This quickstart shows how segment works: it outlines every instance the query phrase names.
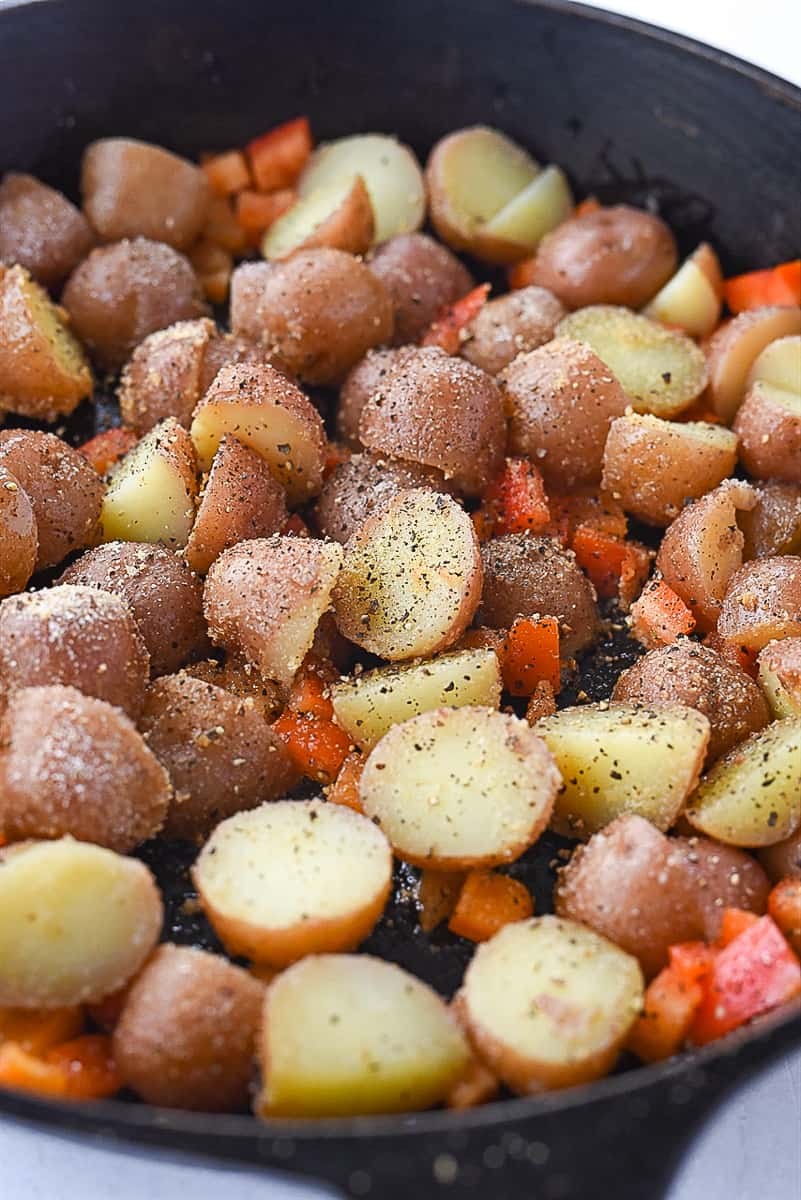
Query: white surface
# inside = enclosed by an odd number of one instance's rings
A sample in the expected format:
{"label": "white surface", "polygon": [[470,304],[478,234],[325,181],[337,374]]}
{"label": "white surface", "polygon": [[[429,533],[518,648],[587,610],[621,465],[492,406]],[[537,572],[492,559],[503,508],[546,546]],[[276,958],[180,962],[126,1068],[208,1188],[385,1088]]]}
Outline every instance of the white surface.
{"label": "white surface", "polygon": [[[330,1200],[330,1192],[253,1172],[185,1165],[155,1157],[125,1155],[61,1139],[20,1126],[0,1123],[0,1197],[4,1200],[174,1200],[188,1195],[194,1200]],[[754,1080],[721,1110],[692,1148],[671,1191],[670,1200],[797,1200],[801,1195],[801,1056],[800,1052]],[[796,0],[684,0],[625,0],[617,3],[595,4],[695,36],[801,83],[801,4]]]}

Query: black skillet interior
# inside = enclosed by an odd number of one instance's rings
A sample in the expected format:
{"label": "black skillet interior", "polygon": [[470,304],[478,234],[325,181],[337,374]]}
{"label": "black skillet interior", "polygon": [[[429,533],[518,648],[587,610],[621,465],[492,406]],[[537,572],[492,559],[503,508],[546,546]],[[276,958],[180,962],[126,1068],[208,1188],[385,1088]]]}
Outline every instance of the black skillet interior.
{"label": "black skillet interior", "polygon": [[[75,194],[77,166],[84,143],[104,134],[127,134],[157,141],[189,154],[238,144],[282,119],[307,111],[318,139],[374,128],[395,132],[423,155],[440,134],[469,123],[497,124],[544,161],[556,160],[568,170],[579,193],[652,207],[676,229],[683,251],[707,237],[720,250],[727,270],[739,270],[792,257],[801,243],[800,101],[797,90],[731,59],[620,19],[570,5],[509,0],[409,0],[404,3],[304,0],[286,4],[204,0],[47,0],[0,11],[0,89],[5,117],[0,135],[0,166],[28,169]],[[70,1111],[32,1100],[0,1097],[0,1111],[115,1137],[284,1167],[332,1180],[351,1194],[385,1198],[418,1193],[503,1197],[602,1196],[612,1186],[620,1197],[654,1196],[669,1174],[686,1134],[730,1081],[798,1037],[797,1024],[787,1021],[720,1052],[619,1076],[580,1094],[496,1105],[461,1118],[447,1114],[289,1129],[259,1126],[247,1119],[160,1113],[140,1105],[108,1104]],[[400,873],[391,907],[365,948],[407,966],[447,994],[457,987],[470,947],[449,935],[420,936],[408,874]],[[143,851],[164,888],[168,911],[166,937],[211,946],[214,935],[186,903],[191,847],[155,843]],[[593,698],[603,698],[636,651],[619,626],[587,661],[562,700],[569,703],[579,686]],[[547,910],[561,842],[548,836],[513,869],[533,889],[539,912]],[[114,408],[84,405],[65,431],[75,441],[115,422]]]}

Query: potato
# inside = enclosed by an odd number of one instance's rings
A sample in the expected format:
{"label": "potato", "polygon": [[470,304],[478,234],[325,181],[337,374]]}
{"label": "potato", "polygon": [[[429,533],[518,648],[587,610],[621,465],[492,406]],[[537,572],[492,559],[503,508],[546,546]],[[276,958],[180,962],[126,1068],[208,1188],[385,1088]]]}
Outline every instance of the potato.
{"label": "potato", "polygon": [[685,815],[694,828],[724,843],[747,847],[769,846],[789,838],[801,826],[801,718],[795,716],[776,722],[749,738],[716,763],[694,792]]}
{"label": "potato", "polygon": [[97,588],[121,597],[129,607],[150,656],[150,669],[153,676],[174,672],[187,660],[208,648],[202,608],[202,584],[177,554],[163,546],[146,543],[115,541],[97,547],[85,553],[64,572],[58,583]]}
{"label": "potato", "polygon": [[367,452],[354,456],[339,465],[327,476],[315,508],[315,516],[318,528],[323,535],[344,544],[359,530],[366,520],[376,512],[388,501],[403,491],[418,488],[428,488],[433,491],[451,493],[452,489],[440,471],[413,463],[383,457],[376,453]]}
{"label": "potato", "polygon": [[145,435],[122,460],[112,474],[102,505],[101,520],[104,540],[161,543],[171,549],[180,549],[186,545],[194,521],[197,486],[193,445],[185,429],[173,418],[166,418]]}
{"label": "potato", "polygon": [[[565,491],[579,484],[600,482],[605,446],[611,423],[626,411],[628,400],[619,383],[598,356],[586,344],[559,337],[528,353],[520,354],[503,372],[499,379],[509,420],[508,448],[511,453],[525,455],[534,461],[548,483]],[[525,295],[525,289],[511,294],[509,298]]]}
{"label": "potato", "polygon": [[594,640],[600,628],[593,586],[576,564],[574,556],[552,539],[532,536],[526,533],[493,538],[481,545],[484,580],[481,605],[476,622],[497,629],[508,629],[518,617],[555,616],[560,622],[560,650],[562,657],[571,657],[585,648]]}
{"label": "potato", "polygon": [[229,433],[245,446],[260,455],[271,472],[286,490],[289,504],[299,504],[317,494],[321,487],[326,444],[324,428],[318,412],[302,392],[278,371],[269,365],[240,363],[223,366],[194,412],[191,434],[201,467],[208,470],[224,436]]}
{"label": "potato", "polygon": [[749,390],[735,417],[733,428],[739,439],[739,453],[742,464],[750,476],[761,479],[778,479],[801,484],[801,392],[795,394],[758,381]]}
{"label": "potato", "polygon": [[573,213],[574,201],[566,176],[558,166],[550,165],[537,174],[530,184],[514,197],[483,226],[483,237],[514,244],[527,252],[534,251],[544,236],[568,219]]}
{"label": "potato", "polygon": [[788,877],[801,880],[801,826],[794,835],[784,841],[760,849],[758,856],[760,861],[772,882],[776,883]]}
{"label": "potato", "polygon": [[502,469],[505,440],[505,422],[501,394],[495,382],[481,370],[462,360],[448,356],[438,348],[425,348],[404,356],[386,379],[382,388],[371,395],[361,410],[358,433],[362,443],[369,449],[438,469],[462,491],[469,495],[478,495]]}
{"label": "potato", "polygon": [[0,683],[7,696],[24,687],[64,684],[121,708],[135,720],[140,712],[149,671],[149,656],[130,609],[119,596],[80,586],[63,585],[9,597],[0,603]]}
{"label": "potato", "polygon": [[53,1008],[98,1001],[123,987],[142,965],[157,942],[162,921],[162,903],[154,880],[145,864],[97,846],[63,838],[56,841],[28,842],[0,850],[0,909],[5,917],[0,924],[0,1005],[29,1008]]}
{"label": "potato", "polygon": [[342,680],[331,687],[331,696],[336,720],[358,746],[365,750],[371,749],[391,727],[421,713],[442,707],[480,706],[498,709],[501,697],[501,679],[497,655],[490,650],[470,649],[399,667],[381,668]]}
{"label": "potato", "polygon": [[289,369],[309,384],[336,384],[371,347],[390,341],[393,331],[393,303],[382,285],[363,263],[341,250],[322,247],[299,251],[278,264],[243,264],[234,271],[231,281],[231,324],[233,333],[260,340],[285,361]]}
{"label": "potato", "polygon": [[226,1112],[242,1109],[247,1103],[265,988],[246,971],[217,955],[191,947],[166,944],[159,947],[131,986],[113,1035],[113,1054],[124,1083],[150,1104],[194,1111]]}
{"label": "potato", "polygon": [[172,417],[188,428],[195,407],[201,395],[200,375],[207,346],[215,333],[215,325],[208,317],[180,322],[150,334],[135,349],[122,374],[118,395],[122,421],[140,435],[147,432],[165,418]]}
{"label": "potato", "polygon": [[335,543],[276,535],[271,538],[246,541],[225,551],[210,568],[204,590],[204,608],[211,638],[214,643],[245,657],[266,678],[289,686],[311,644],[320,619],[330,606],[331,595],[342,561],[342,548]]}
{"label": "potato", "polygon": [[401,345],[418,341],[445,308],[469,292],[475,284],[471,275],[454,254],[432,238],[420,233],[400,233],[378,247],[367,264],[390,296],[394,306],[394,344]]}
{"label": "potato", "polygon": [[69,329],[62,310],[52,303],[46,293],[20,265],[7,268],[0,265],[0,409],[39,420],[52,421],[72,413],[82,399],[91,396],[93,387],[92,374],[82,348]]}
{"label": "potato", "polygon": [[641,415],[630,412],[612,421],[603,455],[602,487],[621,503],[624,509],[649,524],[667,525],[681,514],[686,501],[703,496],[733,473],[737,457],[737,438],[730,430],[704,422],[675,423],[650,415]]}
{"label": "potato", "polygon": [[720,615],[723,601],[732,578],[741,566],[744,538],[737,524],[737,513],[754,507],[755,496],[747,484],[738,480],[728,480],[683,510],[667,529],[657,555],[656,564],[668,585],[679,595],[694,615],[697,625],[703,630],[713,630]]}
{"label": "potato", "polygon": [[280,968],[308,955],[353,949],[368,936],[381,915],[389,895],[392,877],[392,852],[386,837],[376,825],[352,809],[320,800],[282,800],[227,819],[216,828],[193,867],[192,875],[201,904],[228,951]]}
{"label": "potato", "polygon": [[710,738],[710,723],[704,715],[682,704],[671,704],[648,710],[633,705],[603,702],[565,709],[537,722],[534,728],[553,754],[564,781],[555,803],[552,828],[568,836],[587,838],[624,813],[639,813],[664,832],[672,826],[699,778]]}
{"label": "potato", "polygon": [[390,728],[370,753],[360,779],[360,796],[364,812],[384,830],[398,856],[412,864],[442,870],[467,870],[477,866],[490,867],[516,860],[536,841],[548,823],[561,778],[541,738],[523,720],[484,706],[432,709]]}
{"label": "potato", "polygon": [[40,283],[49,288],[57,287],[89,251],[93,243],[93,234],[85,217],[63,194],[28,174],[8,172],[0,184],[0,262],[10,265],[19,263]]}
{"label": "potato", "polygon": [[801,549],[801,486],[781,481],[756,482],[752,489],[756,497],[756,505],[750,510],[741,512],[737,518],[745,538],[744,555],[746,559],[765,557],[784,554],[797,554]]}
{"label": "potato", "polygon": [[353,450],[363,449],[359,436],[359,425],[362,409],[373,394],[382,391],[391,373],[402,363],[413,360],[417,350],[411,346],[394,349],[371,350],[351,369],[342,383],[336,414],[336,429],[338,438]]}
{"label": "potato", "polygon": [[87,347],[100,367],[113,370],[123,365],[137,345],[153,332],[178,322],[203,316],[207,311],[196,276],[187,258],[163,243],[139,238],[124,240],[94,249],[69,277],[61,298],[75,333]]}
{"label": "potato", "polygon": [[334,613],[340,631],[359,646],[392,661],[430,655],[454,643],[470,623],[481,598],[482,574],[479,546],[470,517],[448,496],[422,489],[401,491],[370,517],[348,542],[334,594]]}
{"label": "potato", "polygon": [[643,977],[637,960],[581,924],[549,915],[507,925],[477,950],[467,970],[460,996],[469,1036],[482,1060],[517,1094],[530,1094],[589,1082],[609,1073],[643,1003]]}
{"label": "potato", "polygon": [[266,260],[283,260],[297,250],[322,246],[336,248],[355,255],[364,254],[372,244],[375,224],[370,198],[363,179],[359,175],[350,178],[346,177],[337,178],[303,195],[281,216],[269,226],[261,242],[261,253]]}
{"label": "potato", "polygon": [[779,338],[768,344],[755,360],[748,377],[746,387],[749,391],[756,383],[761,383],[796,394],[801,394],[801,334]]}
{"label": "potato", "polygon": [[84,548],[97,540],[104,486],[97,474],[82,455],[53,434],[31,430],[8,430],[0,432],[0,466],[11,473],[30,500],[38,534],[38,547],[34,569],[38,571],[58,564],[72,551]]}
{"label": "potato", "polygon": [[23,590],[33,572],[38,552],[38,536],[36,519],[31,501],[12,472],[0,463],[0,599]]}
{"label": "potato", "polygon": [[614,205],[581,215],[563,223],[544,238],[537,251],[533,282],[552,291],[569,309],[580,309],[589,305],[621,305],[637,309],[650,300],[674,273],[677,261],[676,245],[672,233],[664,223],[654,215],[623,205]]}
{"label": "potato", "polygon": [[679,327],[692,337],[705,337],[713,331],[720,318],[722,302],[722,274],[716,254],[707,243],[702,243],[660,290],[644,311],[646,316],[674,327]]}
{"label": "potato", "polygon": [[727,422],[731,422],[744,397],[749,375],[757,359],[769,344],[780,338],[801,334],[801,308],[794,306],[775,306],[753,309],[742,313],[725,323],[711,336],[705,347],[709,373],[709,398],[715,411]]}
{"label": "potato", "polygon": [[553,294],[542,288],[530,285],[486,302],[466,328],[467,338],[461,349],[462,356],[491,375],[497,375],[519,355],[536,349],[553,339],[556,326],[567,313],[561,303]]}
{"label": "potato", "polygon": [[762,649],[758,657],[759,674],[758,679],[775,718],[801,716],[801,637],[788,637],[776,642],[772,642]]}
{"label": "potato", "polygon": [[761,650],[770,640],[801,636],[801,556],[784,555],[756,560],[745,564],[731,576],[721,607],[717,630],[722,637],[754,650]]}
{"label": "potato", "polygon": [[256,669],[245,660],[234,655],[227,655],[223,662],[212,659],[204,659],[185,668],[183,674],[214,685],[242,699],[253,701],[257,710],[265,721],[272,723],[280,714],[284,707],[285,699],[284,690],[272,681],[264,679]]}
{"label": "potato", "polygon": [[443,1101],[453,1085],[461,1078],[470,1059],[470,1050],[458,1024],[445,1003],[431,988],[398,966],[367,955],[328,955],[311,957],[283,972],[269,986],[265,1002],[260,1048],[263,1088],[255,1107],[263,1117],[322,1117],[421,1110]]}
{"label": "potato", "polygon": [[169,775],[173,791],[164,826],[165,836],[190,840],[206,836],[220,820],[285,794],[297,779],[283,741],[271,730],[255,700],[238,696],[213,684],[183,673],[161,677],[149,687],[139,725],[149,747]]}
{"label": "potato", "polygon": [[687,336],[622,307],[595,305],[571,314],[557,325],[557,336],[586,342],[613,373],[625,391],[635,411],[670,419],[690,406],[702,393],[707,384],[708,376],[704,352]]}
{"label": "potato", "polygon": [[81,188],[86,216],[105,242],[140,236],[164,243],[178,250],[186,250],[203,230],[211,198],[211,191],[205,175],[196,165],[160,147],[139,140],[123,138],[104,138],[89,144],[84,151],[81,172]]}
{"label": "potato", "polygon": [[119,709],[68,686],[29,686],[12,694],[0,725],[0,828],[8,842],[31,838],[56,838],[67,835],[120,852],[128,852],[160,830],[164,820],[170,795],[168,777],[131,722]]}
{"label": "potato", "polygon": [[359,134],[320,144],[311,156],[298,182],[299,194],[304,197],[335,182],[361,177],[366,187],[374,217],[373,241],[380,244],[395,236],[416,231],[424,221],[426,200],[424,180],[417,160],[409,148],[392,137],[379,134]]}

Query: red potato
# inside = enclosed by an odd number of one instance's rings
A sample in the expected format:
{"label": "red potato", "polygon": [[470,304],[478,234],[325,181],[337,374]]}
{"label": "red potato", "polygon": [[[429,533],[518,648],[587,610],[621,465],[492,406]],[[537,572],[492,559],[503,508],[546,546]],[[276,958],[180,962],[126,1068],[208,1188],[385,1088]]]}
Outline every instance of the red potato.
{"label": "red potato", "polygon": [[31,501],[13,474],[0,462],[0,599],[23,590],[31,577],[36,562],[38,547],[38,536],[36,519]]}
{"label": "red potato", "polygon": [[774,845],[761,848],[758,854],[759,860],[773,883],[779,882],[785,878],[801,879],[801,827],[791,837]]}
{"label": "red potato", "polygon": [[474,282],[469,272],[452,252],[429,236],[419,233],[403,233],[391,238],[376,249],[367,264],[372,273],[378,278],[391,298],[394,308],[394,344],[401,345],[418,341],[442,310],[470,291]]}
{"label": "red potato", "polygon": [[95,239],[85,216],[61,193],[28,174],[8,172],[0,184],[0,262],[21,265],[42,285],[52,288],[60,284],[90,250]]}
{"label": "red potato", "polygon": [[758,381],[752,385],[737,413],[733,428],[739,439],[739,457],[746,471],[754,478],[785,480],[792,483],[801,483],[801,395],[797,395]]}
{"label": "red potato", "polygon": [[337,466],[326,479],[314,510],[317,526],[322,535],[344,544],[355,534],[369,517],[400,492],[411,489],[424,488],[439,492],[452,492],[441,472],[412,463],[383,457],[374,453],[366,452],[354,456]]}
{"label": "red potato", "polygon": [[332,247],[358,256],[366,253],[373,241],[375,222],[369,194],[362,178],[358,176],[333,180],[327,185],[298,198],[290,207],[269,226],[261,242],[261,252],[264,258],[272,261],[285,259],[295,252],[316,247]]}
{"label": "red potato", "polygon": [[801,486],[781,481],[756,482],[752,487],[757,499],[754,509],[741,512],[738,521],[745,537],[744,558],[750,559],[785,554],[793,554],[801,551]]}
{"label": "red potato", "polygon": [[741,313],[722,325],[705,343],[705,348],[709,370],[709,398],[716,413],[728,422],[732,421],[745,395],[749,375],[758,357],[772,341],[801,333],[801,308],[793,306],[773,306],[753,309]]}
{"label": "red potato", "polygon": [[785,555],[756,560],[745,564],[731,576],[721,607],[716,630],[724,638],[754,650],[760,650],[772,640],[801,636],[801,556]]}
{"label": "red potato", "polygon": [[408,356],[416,354],[413,347],[402,347],[395,349],[372,350],[349,371],[341,387],[336,415],[337,435],[344,444],[354,450],[363,449],[359,436],[359,423],[362,411],[366,403],[374,394],[382,392],[392,372],[401,364],[410,360]]}
{"label": "red potato", "polygon": [[197,466],[193,444],[187,431],[173,417],[168,417],[137,442],[118,463],[110,476],[103,502],[101,517],[103,539],[108,540],[160,543],[178,550],[186,545],[195,515],[195,503],[198,491]]}
{"label": "red potato", "polygon": [[491,375],[497,375],[520,354],[534,350],[553,339],[557,324],[566,314],[565,308],[552,293],[541,287],[529,286],[487,302],[466,328],[467,339],[461,349],[462,356]]}
{"label": "red potato", "polygon": [[252,700],[264,720],[270,725],[279,716],[285,705],[286,695],[284,690],[273,681],[264,679],[256,669],[243,658],[228,654],[222,662],[215,659],[204,659],[185,668],[183,674],[214,685],[244,700]]}
{"label": "red potato", "polygon": [[769,703],[775,718],[779,719],[795,715],[801,716],[801,637],[785,637],[778,641],[768,643],[760,652],[758,658],[758,677],[759,683]]}

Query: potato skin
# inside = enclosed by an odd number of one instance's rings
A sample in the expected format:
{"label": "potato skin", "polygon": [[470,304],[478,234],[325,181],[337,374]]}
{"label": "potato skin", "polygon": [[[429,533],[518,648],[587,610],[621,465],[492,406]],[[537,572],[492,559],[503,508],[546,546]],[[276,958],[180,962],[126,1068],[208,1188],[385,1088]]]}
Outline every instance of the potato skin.
{"label": "potato skin", "polygon": [[770,846],[761,848],[758,853],[758,858],[772,882],[776,883],[787,877],[801,880],[801,827],[790,838]]}
{"label": "potato skin", "polygon": [[179,555],[164,546],[154,544],[116,541],[103,544],[85,553],[62,574],[58,583],[80,585],[101,589],[121,597],[128,605],[149,653],[151,674],[155,676],[174,672],[190,658],[206,650],[208,645],[202,607],[202,584]]}
{"label": "potato skin", "polygon": [[717,626],[718,633],[723,637],[755,650],[761,650],[770,640],[801,636],[801,556],[784,555],[759,559],[744,565],[732,576],[724,597]]}
{"label": "potato skin", "polygon": [[366,265],[383,285],[393,302],[395,328],[393,343],[399,345],[416,342],[445,308],[467,293],[475,285],[471,275],[456,256],[446,247],[423,233],[407,233],[394,236],[377,248]]}
{"label": "potato skin", "polygon": [[136,347],[122,374],[118,395],[123,423],[142,435],[166,418],[173,417],[188,429],[194,408],[201,395],[200,374],[207,346],[215,331],[214,323],[208,317],[189,321],[182,321],[151,333]]}
{"label": "potato skin", "polygon": [[320,533],[344,545],[369,517],[385,503],[401,491],[426,487],[436,491],[452,493],[452,489],[440,471],[413,463],[386,458],[371,451],[354,456],[337,466],[326,479],[315,507],[315,517]]}
{"label": "potato skin", "polygon": [[0,725],[0,827],[9,842],[28,838],[51,839],[66,835],[122,853],[131,850],[162,828],[170,793],[167,775],[126,715],[111,705],[66,686],[27,687],[12,695]]}
{"label": "potato skin", "polygon": [[677,251],[672,233],[660,218],[625,205],[616,205],[575,217],[565,222],[543,238],[537,252],[532,282],[552,291],[569,310],[600,303],[617,304],[636,309],[648,302],[674,273],[677,265]]}
{"label": "potato skin", "polygon": [[481,554],[484,571],[484,585],[481,606],[476,616],[476,624],[507,630],[519,616],[549,615],[559,618],[561,654],[566,657],[574,655],[590,644],[598,633],[599,621],[593,586],[576,564],[574,556],[553,540],[524,533],[492,538],[481,546]]}
{"label": "potato skin", "polygon": [[210,658],[204,659],[185,668],[182,674],[216,686],[241,699],[252,699],[259,713],[268,724],[277,719],[284,707],[286,697],[282,688],[272,681],[264,679],[252,665],[242,658],[228,654],[222,662]]}
{"label": "potato skin", "polygon": [[605,447],[611,423],[626,411],[628,399],[613,374],[587,345],[564,338],[558,338],[517,358],[504,370],[499,379],[509,420],[508,448],[511,453],[529,456],[548,482],[562,491],[584,483],[600,482]]}
{"label": "potato skin", "polygon": [[57,287],[92,248],[94,237],[86,217],[62,194],[29,174],[8,172],[0,184],[0,261],[9,264],[18,263],[25,267],[36,280],[48,288]]}
{"label": "potato skin", "polygon": [[38,537],[37,526],[31,501],[13,474],[0,463],[0,599],[20,591],[25,587],[34,569],[38,548]]}
{"label": "potato skin", "polygon": [[520,354],[534,350],[550,341],[560,320],[567,315],[567,311],[555,295],[543,288],[532,285],[496,298],[483,305],[478,314],[466,328],[467,338],[461,349],[462,356],[491,375],[497,375]]}
{"label": "potato skin", "polygon": [[113,1037],[113,1053],[125,1082],[148,1103],[197,1111],[225,1112],[243,1109],[247,1103],[264,991],[263,986],[250,974],[217,955],[195,948],[167,944],[159,946],[130,988]]}
{"label": "potato skin", "polygon": [[780,390],[756,382],[750,389],[737,413],[733,428],[739,439],[739,457],[748,474],[757,479],[776,479],[801,484],[801,399],[786,394]]}
{"label": "potato skin", "polygon": [[393,349],[373,349],[350,370],[342,383],[336,415],[336,427],[338,438],[353,450],[363,449],[359,436],[359,425],[362,409],[373,394],[382,390],[392,371],[416,352],[411,346]]}
{"label": "potato skin", "polygon": [[738,520],[745,538],[744,557],[750,559],[777,555],[798,553],[801,549],[801,486],[779,481],[756,482],[752,487],[757,500],[754,508],[739,514]]}

